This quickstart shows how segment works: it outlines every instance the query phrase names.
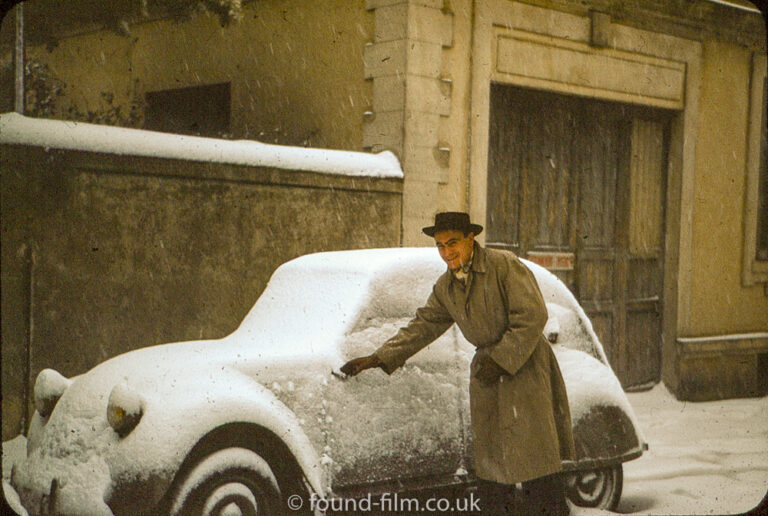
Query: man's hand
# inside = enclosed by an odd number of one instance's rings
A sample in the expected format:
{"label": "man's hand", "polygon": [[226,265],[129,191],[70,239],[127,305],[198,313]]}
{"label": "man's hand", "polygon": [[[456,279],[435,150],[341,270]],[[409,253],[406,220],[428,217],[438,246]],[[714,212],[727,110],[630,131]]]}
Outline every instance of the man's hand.
{"label": "man's hand", "polygon": [[341,372],[349,376],[354,376],[366,369],[377,367],[381,366],[381,360],[374,354],[362,357],[355,358],[349,361],[340,368]]}
{"label": "man's hand", "polygon": [[500,366],[490,357],[486,355],[481,355],[477,358],[480,364],[475,376],[479,381],[488,386],[495,384],[501,376],[508,374],[505,369]]}

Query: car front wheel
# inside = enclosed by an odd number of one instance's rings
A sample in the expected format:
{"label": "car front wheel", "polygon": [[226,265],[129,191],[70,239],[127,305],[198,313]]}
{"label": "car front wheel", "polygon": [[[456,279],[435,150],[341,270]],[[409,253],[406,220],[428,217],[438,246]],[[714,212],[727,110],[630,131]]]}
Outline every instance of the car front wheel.
{"label": "car front wheel", "polygon": [[282,514],[281,495],[276,478],[266,461],[253,451],[245,448],[232,447],[220,450],[210,454],[193,467],[183,480],[172,504],[171,514],[189,516],[254,516]]}
{"label": "car front wheel", "polygon": [[618,504],[621,496],[623,485],[623,469],[621,464],[598,469],[585,471],[577,471],[567,475],[567,491],[568,497],[576,506],[614,510]]}

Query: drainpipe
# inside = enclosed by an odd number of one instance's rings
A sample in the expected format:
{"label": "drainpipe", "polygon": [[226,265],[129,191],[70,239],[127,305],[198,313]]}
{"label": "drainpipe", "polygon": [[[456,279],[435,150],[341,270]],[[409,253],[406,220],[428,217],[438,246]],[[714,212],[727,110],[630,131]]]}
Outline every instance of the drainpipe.
{"label": "drainpipe", "polygon": [[15,51],[14,55],[15,65],[15,104],[14,108],[15,112],[23,115],[25,112],[25,86],[24,82],[25,76],[25,52],[24,27],[23,0],[15,6],[16,31],[15,36]]}
{"label": "drainpipe", "polygon": [[34,403],[32,389],[31,367],[32,357],[32,349],[34,334],[34,315],[33,311],[35,277],[36,252],[33,245],[22,244],[18,253],[23,270],[23,274],[26,281],[26,288],[23,294],[23,318],[25,326],[23,363],[21,364],[23,381],[22,391],[23,409],[19,426],[19,434],[26,435],[30,415],[34,409]]}

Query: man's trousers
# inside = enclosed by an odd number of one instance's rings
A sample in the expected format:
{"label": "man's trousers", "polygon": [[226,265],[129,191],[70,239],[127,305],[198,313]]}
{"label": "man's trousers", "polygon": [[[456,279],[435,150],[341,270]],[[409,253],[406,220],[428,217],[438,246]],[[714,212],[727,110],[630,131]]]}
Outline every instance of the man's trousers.
{"label": "man's trousers", "polygon": [[571,511],[566,501],[566,493],[564,484],[561,474],[554,474],[523,482],[521,488],[516,486],[478,479],[478,496],[483,516],[528,515],[567,516]]}

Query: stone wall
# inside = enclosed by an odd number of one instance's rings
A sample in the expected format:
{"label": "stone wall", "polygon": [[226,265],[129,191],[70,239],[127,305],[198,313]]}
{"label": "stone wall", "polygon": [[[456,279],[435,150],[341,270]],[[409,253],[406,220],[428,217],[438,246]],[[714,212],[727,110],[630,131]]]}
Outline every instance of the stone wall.
{"label": "stone wall", "polygon": [[2,427],[4,440],[22,431],[32,405],[31,388],[39,370],[52,367],[68,377],[84,372],[105,359],[135,348],[172,341],[223,337],[234,330],[261,293],[275,267],[297,256],[317,251],[398,246],[400,242],[402,180],[339,176],[308,172],[69,151],[47,150],[37,147],[3,145],[0,166],[2,177]]}

